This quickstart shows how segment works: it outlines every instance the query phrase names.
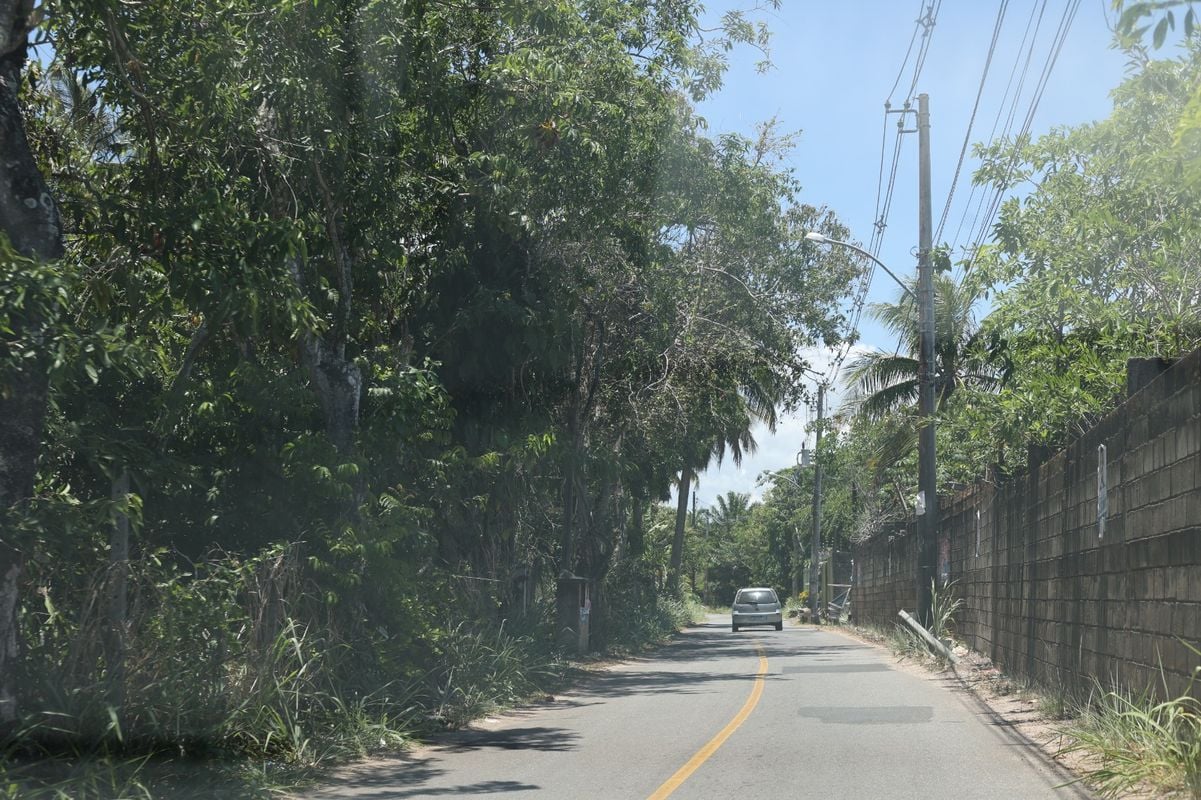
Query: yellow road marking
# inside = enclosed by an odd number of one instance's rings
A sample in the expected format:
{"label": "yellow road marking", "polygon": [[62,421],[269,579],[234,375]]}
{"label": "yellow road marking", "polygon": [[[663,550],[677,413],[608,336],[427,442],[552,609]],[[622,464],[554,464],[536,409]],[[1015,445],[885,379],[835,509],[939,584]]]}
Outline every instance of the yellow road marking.
{"label": "yellow road marking", "polygon": [[765,675],[768,667],[768,661],[761,643],[755,641],[759,656],[759,664],[751,694],[735,717],[716,735],[698,751],[674,774],[651,795],[647,800],[663,800],[672,794],[681,785],[709,758],[716,752],[735,730],[751,715],[763,692]]}

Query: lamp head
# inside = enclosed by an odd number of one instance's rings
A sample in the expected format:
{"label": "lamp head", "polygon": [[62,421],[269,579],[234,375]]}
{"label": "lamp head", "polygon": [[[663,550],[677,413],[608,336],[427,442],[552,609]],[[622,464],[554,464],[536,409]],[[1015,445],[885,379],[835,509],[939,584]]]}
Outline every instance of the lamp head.
{"label": "lamp head", "polygon": [[811,231],[805,234],[805,239],[820,244],[824,244],[830,241],[825,235],[815,231]]}

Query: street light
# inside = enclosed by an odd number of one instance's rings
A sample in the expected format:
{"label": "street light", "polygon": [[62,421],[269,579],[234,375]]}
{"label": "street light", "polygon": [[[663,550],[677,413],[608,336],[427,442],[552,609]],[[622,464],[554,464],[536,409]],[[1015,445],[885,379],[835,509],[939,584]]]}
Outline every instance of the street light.
{"label": "street light", "polygon": [[868,251],[852,243],[832,239],[815,231],[809,231],[805,236],[806,240],[819,244],[825,244],[841,246],[855,251],[871,260],[887,273],[914,302],[918,299],[911,289],[904,283],[882,262]]}
{"label": "street light", "polygon": [[934,574],[933,546],[937,535],[938,516],[936,486],[934,427],[934,373],[933,366],[935,343],[934,339],[932,269],[929,256],[928,234],[924,226],[921,235],[923,247],[919,261],[919,296],[901,281],[887,266],[871,253],[852,243],[832,239],[815,231],[806,232],[805,239],[818,244],[836,245],[850,249],[868,258],[884,270],[917,304],[919,313],[919,414],[923,420],[919,433],[919,510],[917,531],[918,579],[917,583],[918,619],[928,627],[931,623],[931,591]]}

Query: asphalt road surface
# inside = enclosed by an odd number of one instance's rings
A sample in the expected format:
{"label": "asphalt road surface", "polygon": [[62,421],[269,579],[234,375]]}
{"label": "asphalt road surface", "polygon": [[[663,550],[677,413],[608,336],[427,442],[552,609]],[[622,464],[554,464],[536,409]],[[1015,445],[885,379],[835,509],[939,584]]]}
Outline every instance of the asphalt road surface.
{"label": "asphalt road surface", "polygon": [[549,703],[509,713],[416,752],[346,770],[332,784],[306,796],[313,799],[370,798],[374,800],[491,795],[506,798],[630,798],[664,800],[790,797],[871,799],[1080,798],[1089,796],[1075,786],[1058,788],[1067,778],[1006,729],[970,697],[928,678],[894,669],[888,653],[834,632],[798,626],[731,633],[727,617],[712,617],[651,657],[630,661],[598,675]]}

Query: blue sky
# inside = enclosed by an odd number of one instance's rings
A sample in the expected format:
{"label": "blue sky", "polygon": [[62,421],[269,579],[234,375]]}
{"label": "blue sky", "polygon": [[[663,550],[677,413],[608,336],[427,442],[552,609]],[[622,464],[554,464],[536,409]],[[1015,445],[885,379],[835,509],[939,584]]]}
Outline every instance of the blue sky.
{"label": "blue sky", "polygon": [[[922,0],[784,0],[781,10],[755,12],[773,31],[771,71],[760,75],[755,69],[760,54],[747,48],[734,52],[722,91],[699,107],[714,136],[727,130],[752,135],[757,124],[776,116],[783,131],[800,131],[789,162],[803,185],[801,201],[832,208],[860,242],[869,242],[876,216],[884,104],[903,64],[918,20],[929,3]],[[1001,0],[946,0],[940,4],[916,92],[930,97],[934,220],[936,227],[947,198],[981,79]],[[1033,134],[1105,118],[1111,109],[1109,92],[1122,81],[1127,58],[1110,47],[1110,0],[1082,0],[1032,119]],[[972,143],[989,139],[1014,68],[1026,55],[1019,47],[1033,14],[1046,4],[1024,90],[1017,105],[1019,119],[1027,113],[1031,89],[1042,70],[1068,0],[1013,0],[1009,1],[971,136]],[[811,412],[804,411],[796,418],[785,420],[774,435],[763,429],[755,431],[760,450],[737,467],[729,462],[701,474],[696,493],[702,508],[727,491],[763,493],[755,478],[762,472],[792,465]],[[900,276],[914,273],[917,239],[917,134],[907,134],[902,142],[891,208],[879,258]],[[981,194],[968,206],[974,162],[968,149],[942,239],[951,242],[967,209],[971,221]],[[862,345],[893,350],[896,341],[864,314],[860,328]],[[878,270],[868,297],[869,302],[895,299],[896,285]],[[912,55],[891,102],[899,108],[914,78]],[[728,8],[746,8],[745,4],[723,2],[709,6],[714,21]],[[891,159],[896,115],[888,127],[887,153]],[[811,353],[813,362],[823,369],[829,358],[825,353]],[[964,227],[959,243],[971,240]]]}

